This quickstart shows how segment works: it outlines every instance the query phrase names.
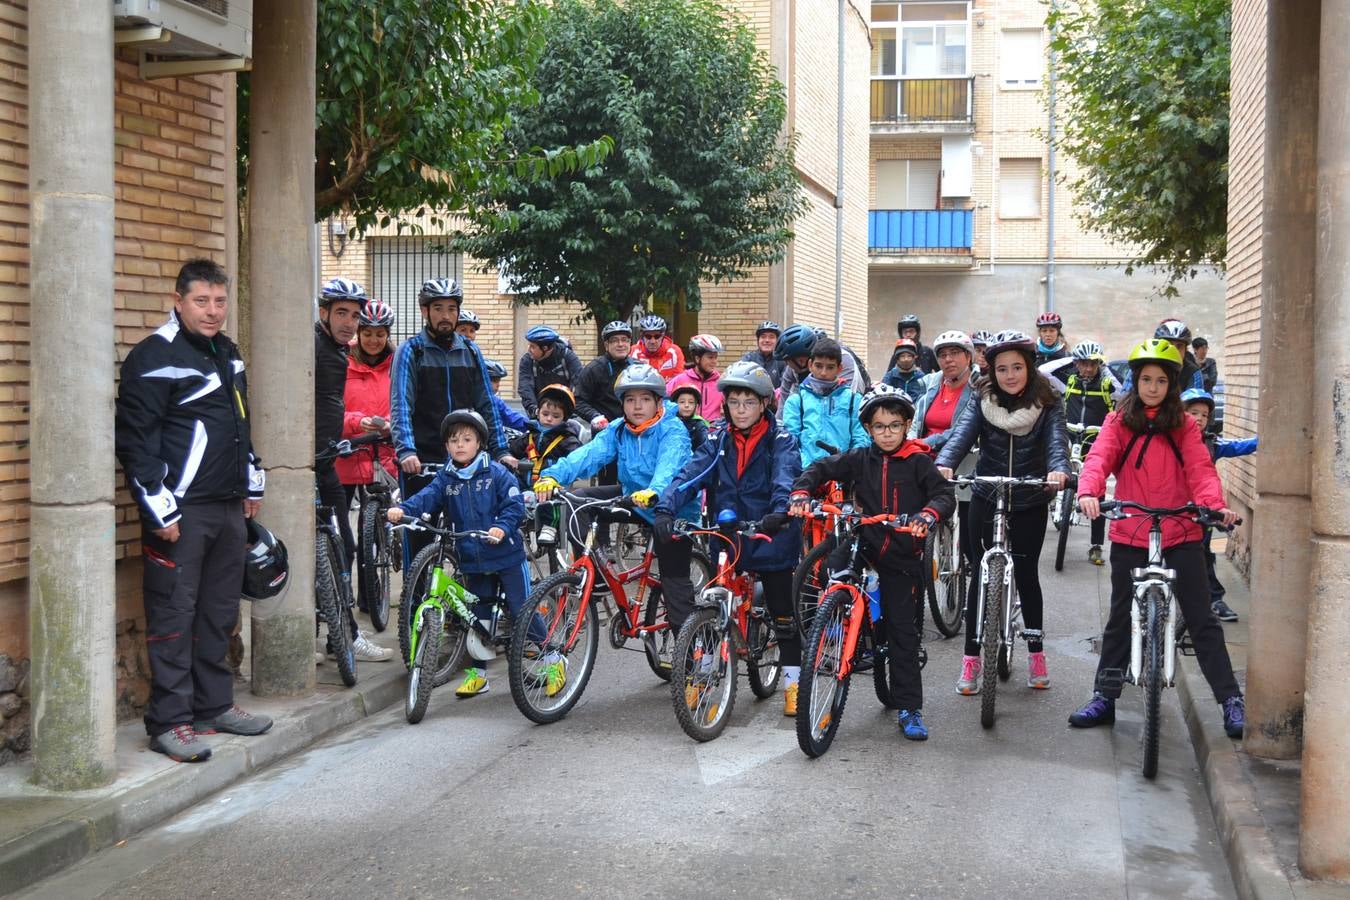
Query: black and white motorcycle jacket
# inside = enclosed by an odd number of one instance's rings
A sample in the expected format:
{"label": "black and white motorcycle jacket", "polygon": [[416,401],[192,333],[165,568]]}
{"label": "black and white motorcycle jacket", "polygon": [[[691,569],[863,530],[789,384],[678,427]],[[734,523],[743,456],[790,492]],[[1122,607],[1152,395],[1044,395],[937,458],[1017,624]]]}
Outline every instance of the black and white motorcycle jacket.
{"label": "black and white motorcycle jacket", "polygon": [[265,477],[251,442],[244,363],[234,343],[222,333],[210,340],[188,333],[172,310],[168,322],[133,348],[122,365],[116,411],[115,450],[143,519],[154,528],[168,527],[181,517],[179,507],[186,503],[262,497]]}

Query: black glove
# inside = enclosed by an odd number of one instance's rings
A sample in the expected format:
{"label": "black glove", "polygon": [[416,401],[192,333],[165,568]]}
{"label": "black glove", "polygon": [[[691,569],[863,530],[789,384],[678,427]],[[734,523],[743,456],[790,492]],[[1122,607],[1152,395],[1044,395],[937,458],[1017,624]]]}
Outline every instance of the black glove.
{"label": "black glove", "polygon": [[788,518],[787,513],[775,512],[764,516],[760,521],[758,531],[767,535],[772,536],[778,533],[788,522]]}
{"label": "black glove", "polygon": [[670,515],[663,513],[659,513],[655,515],[653,525],[653,532],[658,541],[663,542],[669,542],[673,539],[674,533],[675,519]]}

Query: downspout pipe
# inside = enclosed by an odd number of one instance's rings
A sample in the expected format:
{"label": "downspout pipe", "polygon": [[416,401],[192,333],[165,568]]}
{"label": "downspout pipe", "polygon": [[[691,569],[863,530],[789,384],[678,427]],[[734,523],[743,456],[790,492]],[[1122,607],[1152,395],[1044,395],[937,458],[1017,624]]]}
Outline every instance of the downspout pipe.
{"label": "downspout pipe", "polygon": [[844,114],[845,92],[845,28],[846,0],[838,0],[837,98],[837,174],[835,198],[836,218],[835,253],[835,317],[834,330],[836,338],[842,337],[843,323],[842,297],[843,283],[843,233],[845,126]]}
{"label": "downspout pipe", "polygon": [[[1046,312],[1055,312],[1055,220],[1056,204],[1055,200],[1056,162],[1056,89],[1057,85],[1056,62],[1056,53],[1053,46],[1054,35],[1052,30],[1049,35],[1051,42],[1049,54],[1048,93],[1048,116],[1047,133],[1048,147],[1047,164],[1048,186],[1047,221],[1046,303]],[[1051,2],[1051,11],[1055,10],[1056,4]]]}

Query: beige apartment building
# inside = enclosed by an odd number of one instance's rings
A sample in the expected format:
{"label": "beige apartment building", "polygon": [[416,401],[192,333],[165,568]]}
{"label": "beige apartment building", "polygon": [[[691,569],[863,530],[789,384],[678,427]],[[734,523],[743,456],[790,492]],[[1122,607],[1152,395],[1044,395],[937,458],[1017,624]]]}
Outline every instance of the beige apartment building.
{"label": "beige apartment building", "polygon": [[[869,258],[870,359],[883,363],[896,337],[894,323],[905,312],[921,316],[927,340],[946,329],[1032,328],[1037,314],[1051,306],[1065,317],[1065,335],[1072,341],[1090,337],[1101,341],[1114,359],[1167,315],[1180,315],[1211,340],[1216,355],[1222,352],[1224,288],[1221,278],[1211,273],[1181,285],[1181,298],[1167,302],[1154,296],[1157,280],[1147,273],[1125,276],[1122,265],[1130,252],[1080,228],[1068,187],[1052,181],[1046,136],[1051,126],[1046,100],[1049,85],[1046,5],[1040,0],[974,0],[970,2],[894,0],[871,3]],[[1061,177],[1072,164],[1061,156],[1057,162]]]}
{"label": "beige apartment building", "polygon": [[[866,4],[849,0],[841,23],[836,4],[811,0],[742,0],[727,3],[754,28],[759,48],[768,55],[788,93],[788,129],[799,135],[795,162],[809,207],[794,227],[795,237],[783,262],[755,270],[746,280],[702,287],[703,305],[697,313],[675,308],[670,298],[653,298],[651,308],[669,319],[680,342],[701,331],[721,337],[732,360],[754,345],[754,329],[760,320],[799,321],[835,331],[836,318],[842,321],[844,341],[862,350],[868,338],[867,270],[869,41]],[[342,276],[357,280],[397,309],[396,337],[403,338],[421,326],[415,292],[424,278],[450,275],[463,283],[466,308],[481,317],[479,341],[487,356],[513,370],[524,349],[523,333],[532,325],[546,322],[564,332],[584,361],[597,354],[596,323],[580,321],[581,306],[562,302],[517,307],[492,264],[457,253],[451,238],[453,219],[440,224],[409,218],[358,237],[347,234],[350,223],[336,218],[318,224],[321,278]],[[836,307],[836,227],[842,229],[841,289]],[[841,27],[845,44],[842,110],[840,105],[838,50]],[[503,384],[504,395],[514,395],[514,379]],[[843,155],[839,153],[840,120],[843,126]]]}

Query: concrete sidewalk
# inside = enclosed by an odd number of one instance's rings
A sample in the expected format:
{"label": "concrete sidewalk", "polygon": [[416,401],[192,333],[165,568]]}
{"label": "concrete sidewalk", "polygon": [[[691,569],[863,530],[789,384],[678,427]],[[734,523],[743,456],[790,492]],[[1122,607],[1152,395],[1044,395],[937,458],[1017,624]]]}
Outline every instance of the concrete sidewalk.
{"label": "concrete sidewalk", "polygon": [[[1235,885],[1241,897],[1262,900],[1300,898],[1311,900],[1350,900],[1350,886],[1305,880],[1297,868],[1301,765],[1299,760],[1271,761],[1250,756],[1223,732],[1221,712],[1193,657],[1181,657],[1177,685],[1190,734]],[[1227,590],[1227,602],[1242,617],[1238,623],[1224,623],[1225,636],[1239,682],[1245,685],[1248,639],[1247,621],[1252,601],[1246,582],[1229,561],[1220,554],[1217,573]]]}
{"label": "concrete sidewalk", "polygon": [[[334,663],[326,662],[320,669],[317,691],[303,698],[267,699],[252,697],[245,683],[237,686],[236,696],[247,709],[274,717],[275,725],[266,735],[249,738],[219,734],[203,738],[213,749],[212,759],[202,764],[178,764],[148,749],[143,725],[139,721],[123,724],[117,734],[118,779],[103,789],[68,793],[48,791],[30,784],[32,763],[0,767],[0,896],[18,891],[77,862],[85,856],[157,824],[253,772],[308,747],[332,731],[350,725],[401,700],[406,686],[405,668],[396,658],[388,662],[360,664],[358,686],[350,689],[341,686]],[[396,640],[393,630],[378,636],[384,645]]]}

